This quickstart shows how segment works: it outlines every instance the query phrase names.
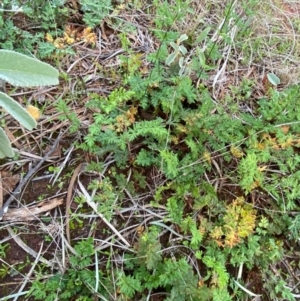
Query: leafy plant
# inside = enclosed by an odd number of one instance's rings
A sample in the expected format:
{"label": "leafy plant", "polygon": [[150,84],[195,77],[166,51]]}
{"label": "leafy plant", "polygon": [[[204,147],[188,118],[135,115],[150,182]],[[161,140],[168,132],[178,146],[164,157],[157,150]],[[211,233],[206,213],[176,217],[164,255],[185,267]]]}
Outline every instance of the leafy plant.
{"label": "leafy plant", "polygon": [[[102,294],[108,298],[106,290],[106,286],[109,287],[110,283],[103,276],[100,271],[98,276],[96,276],[94,271],[88,268],[92,265],[94,252],[93,242],[91,238],[77,243],[74,248],[76,255],[70,256],[70,266],[64,274],[57,273],[49,279],[48,279],[46,283],[40,280],[35,280],[32,285],[27,295],[32,297],[36,300],[40,300],[53,301],[59,298],[59,300],[69,300],[73,298],[82,298],[79,300],[84,300],[88,301],[93,300],[93,294]],[[99,279],[99,287],[96,283],[96,279]],[[98,291],[93,290],[98,287]]]}
{"label": "leafy plant", "polygon": [[[50,55],[54,53],[57,55],[68,51],[57,49],[52,44],[45,41],[45,35],[50,33],[56,36],[62,31],[62,26],[66,21],[69,14],[69,9],[64,0],[59,0],[43,1],[39,0],[23,2],[25,1],[14,0],[16,1],[2,1],[0,12],[0,23],[2,29],[0,35],[0,43],[1,49],[13,50],[23,54],[31,53],[35,53],[38,58],[50,57]],[[22,26],[24,20],[26,27]]]}
{"label": "leafy plant", "polygon": [[111,0],[104,0],[106,1],[100,0],[93,1],[91,0],[80,0],[81,8],[82,9],[84,13],[84,17],[83,19],[85,23],[89,26],[93,28],[94,27],[101,24],[102,20],[106,17],[111,13],[113,9]]}
{"label": "leafy plant", "polygon": [[[99,66],[96,72],[105,70],[105,77],[117,79],[108,94],[88,93],[86,107],[91,113],[88,128],[82,129],[84,138],[79,146],[93,161],[89,163],[88,170],[102,179],[92,180],[87,189],[91,190],[97,211],[105,216],[122,234],[126,233],[131,246],[121,248],[114,234],[110,237],[109,250],[101,253],[105,259],[105,267],[99,263],[92,238],[75,244],[76,255],[71,255],[64,273],[58,272],[46,282],[35,280],[31,289],[31,298],[50,300],[58,299],[149,300],[156,294],[168,301],[201,300],[217,301],[247,300],[248,295],[264,294],[277,300],[294,300],[293,292],[286,287],[288,282],[282,264],[285,253],[292,251],[299,237],[300,162],[299,84],[281,90],[279,76],[268,72],[263,81],[263,89],[257,90],[257,77],[243,71],[252,57],[248,50],[258,51],[256,33],[250,26],[255,18],[254,10],[259,1],[230,1],[221,6],[210,3],[205,6],[210,15],[199,16],[194,2],[179,0],[169,2],[156,0],[147,7],[147,14],[152,16],[149,34],[152,45],[150,53],[139,52],[135,46],[146,37],[146,32],[140,32],[140,27],[127,31],[133,19],[123,28],[131,3],[122,3],[114,10],[112,1],[80,1],[85,23],[93,27],[106,23],[101,30],[103,37],[108,25],[118,31],[114,42],[124,50],[119,69]],[[71,133],[81,130],[79,120],[69,101],[62,99],[55,104],[63,120],[69,120]],[[74,29],[66,29],[49,32],[46,38],[53,41],[45,44],[45,52],[50,53],[58,42],[74,42]],[[83,215],[86,211],[85,196],[74,197],[78,207],[70,215],[70,224],[78,230],[85,225]],[[105,226],[98,230],[96,219],[89,227],[98,234],[106,236],[109,232]],[[7,23],[5,28],[16,39],[19,33],[15,31],[14,24]],[[253,61],[260,64],[265,57],[259,51]],[[262,284],[254,286],[251,277],[254,273]],[[144,3],[137,0],[136,5],[141,7],[141,13]],[[126,18],[122,14],[115,18],[119,12],[125,12]],[[80,97],[76,90],[72,97]],[[88,29],[84,32],[88,35],[92,32]],[[211,16],[217,16],[212,23]]]}
{"label": "leafy plant", "polygon": [[[37,60],[15,52],[7,50],[0,50],[0,60],[1,64],[0,71],[0,78],[4,84],[7,82],[14,85],[25,87],[43,85],[54,85],[58,84],[58,71],[51,66]],[[5,93],[0,92],[0,105],[19,122],[26,128],[30,130],[36,126],[36,120],[31,116],[29,112],[13,99]],[[14,155],[12,148],[11,148],[9,140],[2,128],[0,128],[0,158],[6,157],[13,157]]]}
{"label": "leafy plant", "polygon": [[162,259],[161,252],[161,246],[156,240],[157,230],[153,227],[149,231],[145,231],[140,237],[137,247],[139,261],[137,262],[132,258],[129,257],[128,266],[132,271],[133,275],[126,275],[124,272],[119,275],[118,285],[122,294],[127,298],[131,298],[138,292],[155,289],[159,287],[165,287],[167,294],[167,298],[164,300],[172,301],[170,300],[182,301],[191,299],[194,300],[210,300],[210,293],[206,286],[198,286],[198,277],[193,272],[187,261],[183,258],[177,260],[176,258]]}
{"label": "leafy plant", "polygon": [[70,122],[70,127],[69,129],[71,133],[76,133],[74,132],[78,131],[80,125],[80,121],[77,116],[75,112],[73,112],[69,105],[69,101],[64,99],[60,99],[56,104],[57,111],[62,114],[59,117],[61,121],[65,121],[65,120]]}
{"label": "leafy plant", "polygon": [[250,205],[244,204],[244,198],[234,200],[230,205],[226,206],[226,212],[223,218],[224,226],[218,226],[211,231],[211,237],[216,241],[218,245],[232,247],[240,243],[242,238],[246,238],[253,233],[255,226],[256,212]]}

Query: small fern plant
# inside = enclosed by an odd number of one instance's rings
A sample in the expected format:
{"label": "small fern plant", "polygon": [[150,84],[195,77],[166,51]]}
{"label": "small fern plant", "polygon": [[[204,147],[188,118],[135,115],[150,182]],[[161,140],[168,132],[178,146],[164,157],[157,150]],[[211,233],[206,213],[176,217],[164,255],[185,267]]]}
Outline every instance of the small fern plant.
{"label": "small fern plant", "polygon": [[[21,105],[8,95],[5,92],[5,83],[7,82],[12,85],[23,87],[53,85],[58,84],[58,71],[48,64],[13,51],[7,50],[0,50],[0,84],[2,87],[2,91],[0,91],[0,105],[19,122],[22,126],[31,131],[36,125],[36,120]],[[9,140],[4,130],[0,126],[0,158],[9,157],[13,157],[14,153]]]}

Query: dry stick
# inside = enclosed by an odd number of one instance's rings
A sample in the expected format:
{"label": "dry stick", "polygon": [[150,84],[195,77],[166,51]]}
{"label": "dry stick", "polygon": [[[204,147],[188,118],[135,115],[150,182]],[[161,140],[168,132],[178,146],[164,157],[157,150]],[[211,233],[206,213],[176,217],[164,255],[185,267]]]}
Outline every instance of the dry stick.
{"label": "dry stick", "polygon": [[52,199],[47,199],[40,202],[39,202],[33,206],[23,208],[19,208],[11,209],[3,216],[3,220],[6,221],[14,222],[19,221],[25,221],[38,220],[38,215],[42,214],[44,212],[52,210],[54,208],[59,206],[63,204],[63,198],[54,198]]}
{"label": "dry stick", "polygon": [[30,270],[27,274],[26,277],[23,282],[18,291],[18,292],[17,296],[13,299],[13,301],[17,301],[19,296],[23,293],[23,289],[24,289],[32,274],[40,258],[41,253],[43,248],[43,243],[42,241],[41,245],[38,255],[35,259],[35,260]]}
{"label": "dry stick", "polygon": [[106,219],[102,213],[98,212],[97,206],[95,202],[92,200],[92,196],[90,195],[89,194],[81,182],[78,179],[78,183],[80,190],[81,188],[82,193],[85,197],[86,201],[91,208],[95,211],[112,231],[124,242],[127,247],[130,247],[130,245],[126,240],[114,226]]}
{"label": "dry stick", "polygon": [[57,146],[63,134],[60,134],[56,139],[51,149],[34,168],[30,168],[28,172],[24,178],[22,179],[9,198],[1,209],[0,212],[0,220],[2,220],[3,215],[7,212],[9,205],[15,200],[17,195],[20,194],[22,189],[25,185],[30,179],[39,169],[45,161],[49,159],[50,155],[53,153]]}
{"label": "dry stick", "polygon": [[67,193],[66,206],[66,210],[65,214],[66,220],[66,234],[68,243],[71,244],[70,233],[69,221],[70,219],[70,210],[72,195],[73,188],[77,177],[82,167],[82,163],[80,163],[76,168],[74,172],[70,181],[70,182]]}

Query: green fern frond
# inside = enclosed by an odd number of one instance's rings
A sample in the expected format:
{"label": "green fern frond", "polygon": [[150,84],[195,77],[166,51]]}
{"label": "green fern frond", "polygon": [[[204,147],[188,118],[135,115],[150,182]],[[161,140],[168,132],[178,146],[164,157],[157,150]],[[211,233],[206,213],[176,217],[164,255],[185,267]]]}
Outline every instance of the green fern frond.
{"label": "green fern frond", "polygon": [[174,154],[174,153],[167,150],[162,150],[160,153],[160,155],[163,161],[163,170],[167,177],[171,179],[175,178],[176,177],[178,173],[178,169],[177,169],[179,161],[178,160],[177,154]]}
{"label": "green fern frond", "polygon": [[128,134],[129,141],[133,141],[134,140],[139,136],[144,136],[142,137],[151,136],[155,138],[160,141],[162,141],[167,138],[168,132],[164,125],[163,124],[163,120],[158,118],[158,119],[147,121],[136,122],[133,127],[128,131],[129,135]]}

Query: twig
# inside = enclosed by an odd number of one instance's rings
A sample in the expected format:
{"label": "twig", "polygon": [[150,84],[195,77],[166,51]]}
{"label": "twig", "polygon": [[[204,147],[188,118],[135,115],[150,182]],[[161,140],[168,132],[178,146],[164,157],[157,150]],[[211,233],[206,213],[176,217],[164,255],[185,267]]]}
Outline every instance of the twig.
{"label": "twig", "polygon": [[89,195],[82,183],[78,180],[78,184],[80,189],[81,189],[82,193],[85,197],[86,201],[91,208],[95,211],[106,224],[123,242],[127,247],[130,247],[130,245],[126,240],[114,226],[106,219],[102,213],[98,212],[97,206],[95,202],[92,200],[92,196]]}
{"label": "twig", "polygon": [[25,279],[24,280],[24,281],[19,289],[18,293],[15,297],[13,301],[17,301],[19,296],[21,296],[22,292],[30,278],[34,270],[34,269],[39,261],[43,247],[43,242],[42,242],[38,255],[35,259],[35,260],[30,270],[27,274]]}
{"label": "twig", "polygon": [[1,207],[0,214],[0,220],[2,220],[3,215],[7,212],[9,205],[15,200],[17,195],[21,192],[22,189],[25,185],[30,179],[39,169],[45,161],[47,161],[56,148],[63,134],[62,132],[56,139],[51,149],[50,150],[35,167],[29,169],[28,173],[26,175],[23,179],[18,185],[12,193],[8,200],[7,200],[2,208]]}
{"label": "twig", "polygon": [[[60,175],[70,157],[70,155],[71,155],[74,148],[74,145],[72,145],[67,152],[68,152],[68,153],[64,161],[60,165],[59,169],[52,183],[53,186],[54,184]],[[52,180],[51,178],[50,183]]]}
{"label": "twig", "polygon": [[66,210],[65,214],[66,220],[66,234],[68,243],[71,244],[70,233],[69,221],[70,219],[70,210],[72,195],[73,188],[77,177],[80,172],[82,168],[82,164],[80,163],[76,168],[74,172],[70,181],[70,182],[67,193],[66,206]]}
{"label": "twig", "polygon": [[52,210],[54,208],[59,206],[63,204],[63,198],[53,198],[55,199],[50,199],[44,200],[32,206],[27,207],[23,208],[17,208],[9,210],[6,215],[3,216],[3,220],[6,221],[14,222],[19,221],[23,221],[38,220],[38,215],[42,214],[44,212]]}

